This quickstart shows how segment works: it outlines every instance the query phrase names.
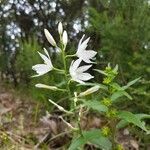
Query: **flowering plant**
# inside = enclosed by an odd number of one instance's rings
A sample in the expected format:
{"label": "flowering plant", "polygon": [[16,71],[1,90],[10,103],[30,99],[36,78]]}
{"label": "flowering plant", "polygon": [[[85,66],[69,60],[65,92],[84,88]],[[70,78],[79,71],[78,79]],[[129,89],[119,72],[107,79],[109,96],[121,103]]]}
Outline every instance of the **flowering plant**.
{"label": "flowering plant", "polygon": [[[66,50],[68,41],[68,37],[67,33],[63,28],[61,21],[58,25],[58,31],[60,38],[60,43],[57,44],[52,36],[47,29],[44,29],[45,36],[50,44],[60,50],[62,58],[63,65],[63,69],[56,68],[55,65],[52,64],[50,56],[47,50],[44,48],[45,55],[38,52],[40,56],[44,62],[43,64],[37,64],[31,68],[38,73],[32,77],[41,76],[53,70],[57,72],[62,74],[65,78],[65,87],[58,87],[54,85],[47,85],[40,83],[34,85],[39,88],[44,88],[60,92],[68,93],[68,102],[70,107],[67,109],[59,105],[53,100],[49,99],[49,102],[56,106],[59,110],[65,113],[70,117],[70,121],[65,121],[61,116],[61,118],[70,129],[71,131],[72,141],[68,149],[73,150],[83,148],[86,143],[93,145],[98,148],[101,148],[106,150],[115,149],[121,150],[123,147],[117,140],[116,134],[120,128],[122,128],[130,124],[132,124],[142,129],[147,133],[149,132],[145,125],[144,118],[150,118],[150,115],[144,114],[134,114],[130,112],[121,110],[117,107],[117,103],[122,100],[123,95],[132,101],[132,97],[128,94],[126,90],[141,78],[138,78],[128,83],[124,86],[120,86],[119,84],[114,81],[118,73],[118,64],[113,69],[109,63],[105,70],[94,69],[94,71],[105,76],[102,83],[87,82],[95,77],[89,73],[88,69],[92,68],[97,52],[92,50],[87,50],[87,46],[90,38],[84,40],[85,36],[84,34],[78,44],[76,53],[72,55],[67,55]],[[104,118],[105,122],[100,128],[85,130],[81,123],[83,117],[91,110],[95,111],[99,114]],[[75,57],[77,59],[70,61],[70,66],[68,68],[67,59],[71,59]],[[85,91],[79,91],[81,86],[88,87]],[[72,91],[71,85],[74,81],[76,85]],[[71,124],[71,119],[74,119],[75,124]],[[86,65],[81,65],[83,61]]]}

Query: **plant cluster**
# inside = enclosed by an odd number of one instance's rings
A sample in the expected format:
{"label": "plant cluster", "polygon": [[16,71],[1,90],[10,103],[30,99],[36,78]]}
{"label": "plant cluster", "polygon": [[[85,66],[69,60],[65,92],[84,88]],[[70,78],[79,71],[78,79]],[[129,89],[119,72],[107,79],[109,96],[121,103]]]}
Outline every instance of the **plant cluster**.
{"label": "plant cluster", "polygon": [[[116,79],[118,72],[118,64],[113,68],[109,63],[105,70],[93,69],[96,72],[104,75],[102,83],[87,82],[95,77],[89,73],[87,69],[92,69],[97,52],[91,50],[87,50],[88,43],[90,38],[84,40],[85,36],[84,34],[78,44],[76,53],[72,55],[67,55],[66,50],[68,41],[68,37],[67,33],[63,28],[61,21],[58,25],[58,31],[60,39],[60,43],[57,43],[47,29],[44,30],[45,35],[49,43],[53,46],[60,52],[57,54],[62,56],[63,67],[55,67],[51,60],[50,56],[47,50],[44,48],[44,54],[38,52],[44,63],[35,65],[31,68],[38,73],[32,77],[36,77],[41,76],[51,71],[54,71],[59,74],[62,81],[65,79],[65,83],[57,85],[47,85],[40,83],[34,85],[39,88],[43,88],[59,92],[63,92],[65,97],[66,93],[68,95],[66,100],[69,105],[67,108],[63,107],[57,103],[53,100],[49,99],[49,102],[55,106],[61,111],[65,113],[71,119],[66,121],[61,117],[62,121],[68,126],[72,139],[71,143],[68,149],[71,150],[81,149],[84,148],[85,144],[89,144],[93,145],[98,148],[107,150],[114,149],[122,150],[123,146],[117,141],[116,135],[119,129],[131,124],[138,127],[144,131],[148,134],[149,132],[145,125],[144,118],[150,118],[150,115],[144,114],[134,114],[128,111],[124,110],[120,110],[117,106],[117,102],[121,101],[123,96],[127,97],[128,99],[132,100],[132,97],[127,93],[127,89],[141,78],[138,78],[128,83],[124,86],[119,85],[116,81]],[[106,120],[104,124],[101,128],[87,130],[83,129],[81,123],[82,119],[85,114],[90,113],[91,110],[96,112],[101,115],[104,120]],[[70,123],[74,119],[74,124]],[[70,67],[67,66],[70,62]],[[82,90],[86,88],[86,90]]]}

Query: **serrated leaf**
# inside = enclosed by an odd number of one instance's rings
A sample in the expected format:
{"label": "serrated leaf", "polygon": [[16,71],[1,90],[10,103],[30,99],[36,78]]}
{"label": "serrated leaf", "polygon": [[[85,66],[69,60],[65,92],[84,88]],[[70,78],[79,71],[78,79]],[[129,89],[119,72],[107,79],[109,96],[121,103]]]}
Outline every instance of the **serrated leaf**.
{"label": "serrated leaf", "polygon": [[145,126],[145,122],[141,121],[142,118],[140,118],[145,116],[140,116],[138,113],[137,115],[130,112],[125,111],[121,111],[118,113],[118,117],[121,119],[126,121],[126,122],[134,124],[136,126],[137,126],[143,130],[147,132],[148,132],[148,131]]}
{"label": "serrated leaf", "polygon": [[87,101],[83,100],[82,101],[84,104],[85,105],[90,108],[94,110],[96,110],[100,112],[107,112],[108,110],[108,108],[104,105],[100,103],[100,102],[95,100],[91,101]]}
{"label": "serrated leaf", "polygon": [[110,150],[112,145],[110,141],[105,137],[104,137],[99,129],[94,129],[90,131],[84,131],[82,132],[83,136],[79,136],[79,137],[73,140],[68,150],[78,150],[76,149],[80,148],[88,142],[89,142],[96,145],[100,148],[102,148],[106,150]]}
{"label": "serrated leaf", "polygon": [[132,97],[125,91],[119,90],[121,91],[118,91],[112,94],[111,99],[113,102],[117,100],[119,98],[123,96],[125,96],[129,98],[131,101],[132,99]]}
{"label": "serrated leaf", "polygon": [[128,88],[137,82],[141,77],[140,77],[136,79],[127,83],[127,85],[122,87],[124,90]]}

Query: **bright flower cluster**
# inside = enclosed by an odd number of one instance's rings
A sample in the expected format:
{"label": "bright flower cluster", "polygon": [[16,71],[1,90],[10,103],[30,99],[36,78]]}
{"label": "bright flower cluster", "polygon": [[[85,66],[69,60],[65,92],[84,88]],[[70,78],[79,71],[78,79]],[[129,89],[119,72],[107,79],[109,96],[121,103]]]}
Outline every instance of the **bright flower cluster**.
{"label": "bright flower cluster", "polygon": [[[93,66],[88,63],[93,63],[92,59],[93,60],[97,53],[98,52],[96,52],[92,50],[87,50],[88,43],[90,39],[90,38],[83,40],[85,36],[86,35],[83,35],[79,42],[76,53],[72,56],[76,56],[78,59],[72,61],[69,70],[69,72],[71,79],[72,80],[82,84],[84,84],[86,80],[87,81],[95,77],[85,71],[92,67]],[[43,59],[44,63],[42,64],[38,64],[33,66],[32,68],[37,74],[32,77],[34,77],[41,76],[45,74],[54,69],[55,69],[52,64],[51,59],[49,55],[47,50],[44,48],[45,55],[38,52],[41,58]],[[68,36],[66,31],[64,30],[63,29],[63,28],[61,21],[58,25],[58,32],[60,36],[61,39],[60,39],[63,45],[63,50],[65,50],[68,42]],[[44,29],[44,32],[47,39],[50,44],[60,50],[62,49],[58,47],[53,37],[47,29]],[[81,66],[81,62],[83,61],[89,65],[86,65]]]}

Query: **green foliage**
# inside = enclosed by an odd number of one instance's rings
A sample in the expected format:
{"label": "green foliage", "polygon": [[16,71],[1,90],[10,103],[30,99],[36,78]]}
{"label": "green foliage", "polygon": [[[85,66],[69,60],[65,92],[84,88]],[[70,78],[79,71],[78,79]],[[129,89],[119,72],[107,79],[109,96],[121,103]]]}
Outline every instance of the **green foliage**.
{"label": "green foliage", "polygon": [[[128,123],[131,123],[135,125],[136,126],[137,126],[148,133],[150,132],[146,129],[145,125],[145,122],[141,121],[141,118],[142,120],[144,116],[141,114],[137,115],[130,112],[122,111],[118,113],[118,117]],[[146,115],[146,118],[150,118],[150,115]]]}
{"label": "green foliage", "polygon": [[24,82],[28,84],[29,84],[32,74],[33,73],[31,69],[32,67],[35,63],[40,61],[39,57],[36,55],[37,51],[40,51],[41,49],[41,48],[38,43],[36,38],[32,38],[27,41],[25,39],[24,41],[20,41],[20,48],[18,54],[16,58],[16,63],[15,65],[17,72],[20,76],[20,80],[22,80],[19,82]]}
{"label": "green foliage", "polygon": [[[95,71],[104,76],[102,84],[98,82],[94,83],[87,83],[87,81],[93,78],[90,74],[86,72],[92,65],[85,65],[79,64],[83,61],[87,63],[83,58],[82,54],[83,55],[88,54],[90,58],[91,56],[86,49],[88,41],[82,41],[84,37],[80,41],[78,47],[78,52],[73,55],[66,55],[66,45],[68,40],[67,33],[63,32],[63,36],[60,32],[60,47],[58,47],[53,38],[50,33],[46,34],[48,41],[55,47],[59,48],[61,55],[61,59],[63,66],[61,68],[61,64],[56,64],[52,63],[51,59],[46,49],[44,49],[45,55],[41,54],[40,55],[44,62],[44,64],[38,64],[32,67],[33,69],[34,67],[37,74],[35,77],[44,75],[50,71],[53,71],[60,75],[60,79],[63,84],[59,84],[53,83],[55,85],[47,85],[40,83],[36,84],[36,87],[48,89],[54,92],[55,91],[64,93],[65,91],[66,95],[62,95],[61,99],[67,101],[67,107],[64,107],[54,100],[54,102],[50,97],[49,102],[52,104],[60,111],[68,115],[69,121],[65,121],[62,116],[60,117],[65,124],[70,128],[70,133],[72,133],[72,140],[68,150],[83,149],[86,145],[93,144],[97,148],[101,148],[106,150],[113,149],[123,149],[119,142],[117,142],[116,137],[119,128],[123,127],[129,124],[132,124],[140,128],[147,133],[149,132],[143,119],[146,118],[147,120],[150,116],[146,114],[134,114],[128,111],[125,111],[118,107],[118,102],[121,102],[121,104],[128,99],[132,100],[132,98],[127,92],[128,88],[137,82],[141,78],[138,78],[128,82],[125,86],[122,86],[117,83],[118,65],[112,68],[109,63],[104,70],[94,69]],[[83,116],[90,112],[90,109],[97,112],[97,114],[101,115],[105,121],[104,125],[102,125],[101,130],[97,129],[85,131],[81,125],[81,121]],[[73,59],[69,69],[68,59],[72,59],[70,58],[79,57],[75,60]],[[82,88],[87,86],[93,86],[87,89],[82,92]],[[75,121],[73,125],[71,124],[72,120]],[[74,86],[78,84],[76,82],[80,83],[79,86]],[[77,55],[80,51],[81,55]],[[59,67],[62,69],[58,69]],[[101,89],[101,93],[99,92]],[[99,94],[92,94],[97,93]]]}
{"label": "green foliage", "polygon": [[100,130],[96,129],[89,131],[83,131],[81,136],[78,137],[74,139],[73,140],[69,148],[69,150],[77,150],[79,148],[83,147],[83,145],[84,145],[88,142],[89,142],[95,145],[99,148],[105,149],[106,150],[110,150],[111,148],[111,142],[105,137],[103,135]]}
{"label": "green foliage", "polygon": [[[120,70],[119,78],[120,82],[126,84],[131,78],[131,77],[135,78],[141,76],[143,80],[140,80],[140,84],[136,84],[136,89],[132,89],[133,91],[134,102],[127,101],[126,107],[130,107],[132,102],[136,106],[131,109],[137,112],[141,110],[146,113],[149,113],[150,108],[149,107],[150,89],[148,85],[149,83],[149,73],[150,47],[149,42],[150,36],[149,23],[150,25],[149,9],[150,5],[148,0],[122,0],[124,1],[117,0],[109,1],[101,0],[99,1],[90,1],[91,6],[89,10],[89,22],[90,24],[87,30],[94,38],[93,42],[94,48],[98,50],[98,60],[100,65],[96,65],[99,67],[103,66],[100,64],[107,64],[109,61],[113,64],[119,64],[119,72]],[[108,82],[112,79],[106,78],[104,82]]]}
{"label": "green foliage", "polygon": [[83,101],[84,105],[88,107],[94,109],[92,110],[97,110],[99,112],[107,112],[108,109],[107,106],[106,106],[102,104],[98,101],[92,100],[88,101]]}

